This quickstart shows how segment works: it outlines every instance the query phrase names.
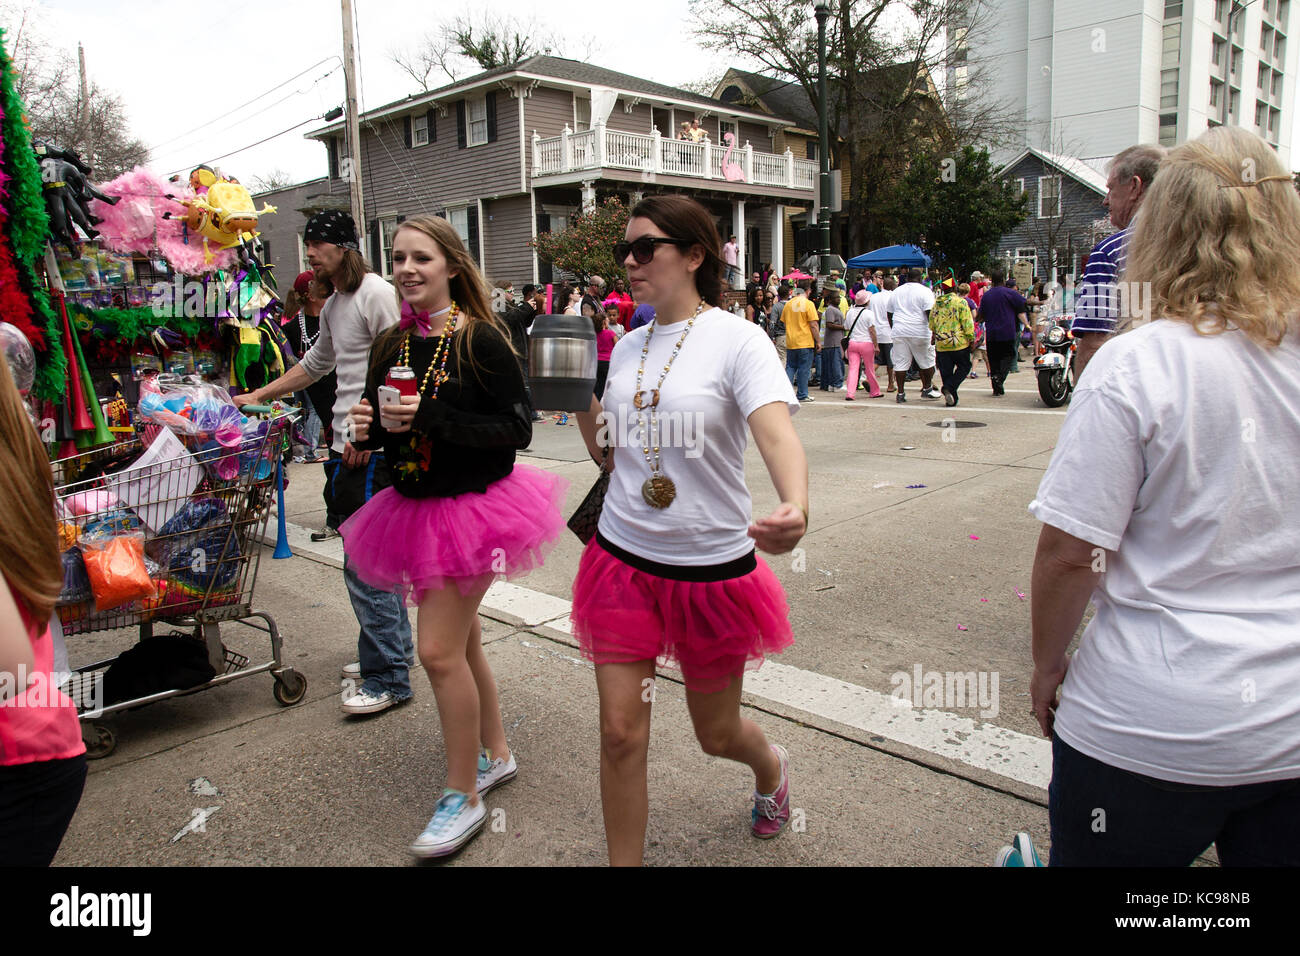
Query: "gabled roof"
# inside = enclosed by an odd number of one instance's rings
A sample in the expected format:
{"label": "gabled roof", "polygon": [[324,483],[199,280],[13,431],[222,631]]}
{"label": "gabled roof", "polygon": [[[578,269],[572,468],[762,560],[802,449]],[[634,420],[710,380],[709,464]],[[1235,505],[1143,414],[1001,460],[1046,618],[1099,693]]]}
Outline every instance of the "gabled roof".
{"label": "gabled roof", "polygon": [[[803,87],[798,82],[781,80],[732,68],[724,76],[715,88],[715,93],[721,97],[728,87],[738,82],[747,88],[762,107],[776,116],[787,116],[794,120],[798,128],[815,132],[818,128],[818,114]],[[870,99],[874,93],[894,92],[917,77],[914,63],[904,62],[873,70],[866,74],[866,96]],[[842,137],[848,132],[842,118],[838,134]],[[838,82],[832,77],[828,77],[828,88]],[[733,96],[723,101],[733,102],[741,99]]]}
{"label": "gabled roof", "polygon": [[[603,86],[613,88],[624,98],[639,98],[690,107],[697,106],[702,111],[732,115],[780,125],[791,125],[785,113],[740,109],[723,101],[583,62],[546,55],[536,55],[514,64],[485,71],[430,91],[422,91],[365,112],[359,117],[363,121],[375,119],[388,114],[404,112],[421,105],[448,100],[478,87],[510,79],[552,81],[569,86]],[[342,130],[345,123],[340,121],[306,134],[306,138],[315,138]]]}
{"label": "gabled roof", "polygon": [[1056,168],[1087,187],[1104,196],[1107,192],[1107,177],[1077,158],[1060,154],[1051,153],[1029,146],[1001,168],[999,175],[1003,174],[1032,154],[1041,161]]}

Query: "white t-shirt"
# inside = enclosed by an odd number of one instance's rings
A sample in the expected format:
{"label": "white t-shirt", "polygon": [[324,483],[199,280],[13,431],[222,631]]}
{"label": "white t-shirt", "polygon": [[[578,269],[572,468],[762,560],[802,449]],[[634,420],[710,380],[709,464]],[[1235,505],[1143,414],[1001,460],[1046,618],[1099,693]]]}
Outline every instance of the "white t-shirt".
{"label": "white t-shirt", "polygon": [[333,430],[332,450],[340,452],[344,451],[347,419],[352,407],[359,403],[364,389],[370,348],[375,338],[399,321],[400,312],[394,287],[375,273],[368,273],[354,293],[335,292],[327,299],[321,311],[319,338],[301,359],[301,366],[315,381],[333,370],[337,372],[337,386],[332,418]]}
{"label": "white t-shirt", "polygon": [[675,483],[677,495],[668,508],[656,509],[644,502],[640,488],[652,472],[642,449],[643,413],[632,406],[637,373],[646,337],[653,330],[641,390],[653,390],[686,325],[686,319],[671,325],[647,325],[630,332],[613,348],[602,405],[605,415],[600,428],[615,447],[614,468],[599,523],[599,532],[615,545],[646,559],[672,565],[714,565],[744,557],[755,545],[746,533],[751,520],[752,500],[744,479],[744,455],[748,442],[747,416],[764,405],[780,401],[794,414],[799,407],[781,361],[761,327],[713,307],[699,316],[665,379],[658,407],[662,473]]}
{"label": "white t-shirt", "polygon": [[894,292],[889,304],[889,309],[893,314],[893,336],[898,337],[931,337],[926,313],[935,306],[935,295],[920,282],[908,282],[899,286]]}
{"label": "white t-shirt", "polygon": [[738,244],[729,242],[723,245],[724,259],[726,264],[730,266],[734,266],[738,265]]}
{"label": "white t-shirt", "polygon": [[878,344],[892,344],[893,340],[892,329],[888,320],[888,312],[892,307],[890,303],[895,292],[883,290],[873,294],[868,306],[876,329]]}
{"label": "white t-shirt", "polygon": [[855,306],[850,308],[844,319],[844,323],[849,342],[867,342],[871,341],[870,331],[873,325],[873,318],[868,304],[867,306]]}
{"label": "white t-shirt", "polygon": [[1104,575],[1092,596],[1096,610],[1067,673],[1054,727],[1068,745],[1109,765],[1164,780],[1217,787],[1300,777],[1300,505],[1300,338],[1293,334],[1276,350],[1261,349],[1239,332],[1201,337],[1185,322],[1156,321],[1105,343],[1092,360],[1074,396],[1053,456],[1029,510],[1042,521],[1108,550]]}

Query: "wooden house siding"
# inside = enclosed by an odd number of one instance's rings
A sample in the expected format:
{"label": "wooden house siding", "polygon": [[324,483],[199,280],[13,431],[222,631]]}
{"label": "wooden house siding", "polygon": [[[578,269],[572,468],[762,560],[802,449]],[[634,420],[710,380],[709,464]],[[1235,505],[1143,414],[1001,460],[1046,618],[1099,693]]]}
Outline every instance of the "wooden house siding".
{"label": "wooden house siding", "polygon": [[[1050,260],[1049,238],[1058,251],[1058,268],[1067,273],[1072,271],[1094,243],[1093,223],[1108,218],[1108,213],[1102,202],[1103,197],[1093,189],[1030,153],[1005,172],[1003,178],[1009,181],[1023,178],[1028,199],[1028,217],[1015,229],[1000,238],[996,250],[996,258],[1003,259],[1014,256],[1017,249],[1033,247],[1037,250],[1038,272],[1043,275]],[[1054,222],[1038,218],[1039,177],[1056,175],[1061,177],[1062,216]]]}
{"label": "wooden house siding", "polygon": [[533,281],[533,249],[527,244],[532,235],[531,202],[529,194],[484,202],[484,247],[486,263],[486,277],[490,284],[512,282],[517,295],[525,284]]}
{"label": "wooden house siding", "polygon": [[645,103],[641,103],[634,106],[631,113],[625,112],[626,103],[624,99],[620,98],[615,105],[606,123],[607,129],[649,135],[653,132],[650,105]]}
{"label": "wooden house siding", "polygon": [[566,124],[572,129],[573,118],[572,95],[570,91],[543,87],[534,90],[531,96],[525,98],[525,127],[527,146],[525,151],[529,178],[532,174],[532,154],[531,141],[534,130],[543,139],[562,134]]}

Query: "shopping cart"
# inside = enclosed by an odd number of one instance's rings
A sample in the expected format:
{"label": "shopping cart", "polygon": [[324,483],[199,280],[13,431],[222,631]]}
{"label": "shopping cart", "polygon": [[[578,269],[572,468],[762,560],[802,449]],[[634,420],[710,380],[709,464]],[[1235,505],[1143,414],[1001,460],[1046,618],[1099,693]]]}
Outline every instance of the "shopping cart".
{"label": "shopping cart", "polygon": [[[308,685],[304,676],[284,663],[281,638],[272,615],[251,607],[265,529],[277,488],[277,475],[293,414],[271,413],[245,431],[242,438],[223,446],[205,436],[183,438],[152,425],[144,438],[121,442],[106,450],[54,462],[59,530],[62,537],[65,585],[56,609],[65,637],[138,626],[140,639],[132,650],[75,669],[63,690],[78,706],[89,758],[107,757],[116,744],[114,733],[99,718],[269,671],[274,678],[273,695],[282,706],[302,701]],[[258,665],[223,643],[221,624],[237,624],[270,635],[271,659]],[[151,674],[148,665],[182,658],[186,666]],[[183,632],[154,637],[154,626],[161,623],[180,627]],[[183,686],[167,686],[168,678],[184,674]]]}

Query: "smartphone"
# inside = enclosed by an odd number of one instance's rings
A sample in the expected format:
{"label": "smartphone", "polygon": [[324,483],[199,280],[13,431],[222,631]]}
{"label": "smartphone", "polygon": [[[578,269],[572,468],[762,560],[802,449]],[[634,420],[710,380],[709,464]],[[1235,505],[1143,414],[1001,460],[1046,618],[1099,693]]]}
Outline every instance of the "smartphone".
{"label": "smartphone", "polygon": [[382,411],[388,406],[401,404],[401,394],[398,389],[387,385],[382,385],[377,388],[377,396],[380,407],[380,424],[386,429],[393,429],[398,423],[387,418]]}

